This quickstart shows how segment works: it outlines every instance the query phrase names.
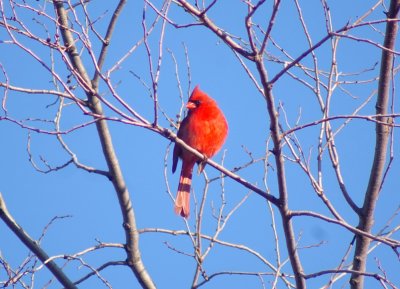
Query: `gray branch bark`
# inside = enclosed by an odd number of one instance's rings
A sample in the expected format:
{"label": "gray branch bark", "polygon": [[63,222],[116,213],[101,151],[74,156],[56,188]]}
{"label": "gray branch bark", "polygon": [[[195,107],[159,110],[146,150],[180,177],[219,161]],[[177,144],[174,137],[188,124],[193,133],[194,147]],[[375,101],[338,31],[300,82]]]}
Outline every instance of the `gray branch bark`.
{"label": "gray branch bark", "polygon": [[[142,261],[139,246],[139,238],[134,211],[128,190],[114,148],[111,135],[106,120],[98,118],[96,122],[96,126],[100,140],[104,156],[106,160],[110,177],[118,198],[123,219],[123,226],[125,233],[126,241],[125,248],[127,255],[127,263],[135,275],[142,287],[152,289],[156,287],[152,279],[148,273]],[[86,92],[88,99],[88,105],[96,117],[103,117],[103,111],[101,103],[97,96],[97,91],[98,73],[95,74],[93,82],[90,79],[78,53],[71,31],[69,30],[67,13],[62,0],[53,1],[58,19],[58,23],[64,43],[67,48],[67,52],[75,70],[77,71],[77,77],[80,82],[82,87],[86,88]],[[106,53],[106,48],[109,43],[114,25],[115,25],[116,17],[120,12],[125,1],[120,1],[118,5],[107,32],[106,41],[102,50],[100,58],[102,64]]]}
{"label": "gray branch bark", "polygon": [[65,275],[60,267],[58,267],[54,261],[48,261],[50,257],[48,255],[39,245],[36,241],[31,238],[24,230],[14,219],[7,209],[6,205],[1,193],[0,194],[0,217],[4,222],[10,229],[30,251],[34,253],[39,259],[49,270],[63,286],[67,289],[78,289],[70,279]]}
{"label": "gray branch bark", "polygon": [[[390,129],[385,123],[391,123],[391,118],[381,116],[377,118],[375,144],[375,152],[367,189],[365,195],[363,206],[359,212],[359,222],[357,228],[370,234],[373,225],[375,208],[380,191],[384,171],[388,155],[387,151]],[[388,21],[386,25],[386,30],[384,42],[385,50],[382,50],[380,73],[378,88],[378,96],[376,104],[376,115],[386,115],[390,96],[390,85],[392,78],[393,59],[395,55],[390,51],[394,51],[398,27],[398,21]],[[358,274],[357,272],[365,272],[367,262],[368,250],[371,240],[370,238],[360,235],[356,235],[356,245],[353,260],[353,270],[357,271],[351,275],[350,284],[352,289],[359,289],[364,288],[364,275]],[[391,0],[390,7],[387,16],[388,20],[397,18],[400,6],[400,0]]]}

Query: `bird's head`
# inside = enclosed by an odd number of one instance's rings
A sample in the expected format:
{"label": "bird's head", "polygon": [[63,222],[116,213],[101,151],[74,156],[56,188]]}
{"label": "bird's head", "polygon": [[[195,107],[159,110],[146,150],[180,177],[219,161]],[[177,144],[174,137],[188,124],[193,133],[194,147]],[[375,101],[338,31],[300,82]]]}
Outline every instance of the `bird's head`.
{"label": "bird's head", "polygon": [[189,110],[190,111],[192,111],[202,107],[205,107],[211,104],[215,105],[215,101],[204,92],[200,90],[199,85],[197,85],[194,89],[190,97],[186,106]]}

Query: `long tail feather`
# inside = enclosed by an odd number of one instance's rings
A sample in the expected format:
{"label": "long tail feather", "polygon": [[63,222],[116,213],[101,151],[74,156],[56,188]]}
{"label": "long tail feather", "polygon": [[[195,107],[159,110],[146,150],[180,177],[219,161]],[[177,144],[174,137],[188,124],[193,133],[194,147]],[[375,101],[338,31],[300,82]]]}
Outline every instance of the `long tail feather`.
{"label": "long tail feather", "polygon": [[191,167],[187,167],[183,165],[181,173],[180,178],[177,195],[175,202],[175,206],[174,209],[175,213],[182,216],[183,217],[188,218],[190,213],[190,192],[193,166]]}

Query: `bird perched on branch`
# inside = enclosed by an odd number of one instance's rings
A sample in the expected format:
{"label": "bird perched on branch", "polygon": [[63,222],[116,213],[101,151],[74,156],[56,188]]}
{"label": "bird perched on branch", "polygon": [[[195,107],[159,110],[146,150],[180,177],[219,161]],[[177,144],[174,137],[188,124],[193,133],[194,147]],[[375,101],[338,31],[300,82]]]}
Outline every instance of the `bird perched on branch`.
{"label": "bird perched on branch", "polygon": [[[228,133],[228,126],[224,115],[214,100],[196,86],[191,95],[186,106],[189,112],[180,125],[177,136],[188,145],[202,153],[205,157],[210,158],[218,152],[224,143]],[[190,211],[190,192],[193,168],[195,163],[198,163],[199,173],[203,171],[205,164],[206,163],[179,145],[175,144],[173,155],[173,161],[172,172],[175,173],[179,157],[182,161],[182,166],[177,195],[175,202],[175,212],[183,217],[188,218]]]}

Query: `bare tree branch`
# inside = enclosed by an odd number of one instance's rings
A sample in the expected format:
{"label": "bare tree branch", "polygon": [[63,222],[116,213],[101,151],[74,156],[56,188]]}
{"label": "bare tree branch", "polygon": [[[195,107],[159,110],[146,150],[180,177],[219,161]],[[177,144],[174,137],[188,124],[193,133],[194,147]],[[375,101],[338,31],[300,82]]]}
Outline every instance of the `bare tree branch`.
{"label": "bare tree branch", "polygon": [[52,273],[63,286],[68,289],[78,289],[73,283],[63,272],[56,264],[54,261],[49,261],[49,257],[45,251],[38,245],[36,241],[31,238],[24,230],[13,218],[7,209],[5,202],[1,193],[0,194],[0,217],[3,221],[15,234],[26,247],[29,248]]}
{"label": "bare tree branch", "polygon": [[269,201],[275,205],[279,206],[279,200],[274,196],[265,192],[261,189],[252,184],[244,179],[238,175],[225,168],[214,161],[205,157],[205,156],[196,150],[192,148],[186,144],[181,140],[171,131],[165,128],[159,127],[154,128],[150,128],[153,130],[181,146],[198,157],[200,159],[223,173],[229,177],[243,185]]}
{"label": "bare tree branch", "polygon": [[[378,123],[376,124],[375,151],[374,158],[370,174],[368,186],[366,191],[363,205],[359,214],[359,223],[357,228],[368,233],[371,231],[373,225],[375,212],[376,201],[380,193],[382,178],[387,158],[387,148],[389,137],[389,126]],[[387,21],[386,26],[384,46],[388,50],[382,50],[380,74],[378,88],[378,96],[376,104],[376,115],[384,115],[387,113],[390,94],[390,86],[393,75],[393,61],[394,55],[393,51],[395,46],[398,28],[398,21]],[[366,268],[368,248],[371,240],[361,235],[356,235],[356,243],[353,261],[353,269],[356,271],[365,272]],[[352,289],[359,289],[364,288],[364,276],[357,273],[352,273],[350,283]],[[400,0],[391,0],[389,10],[387,14],[388,20],[397,18],[400,7]],[[392,123],[391,118],[383,117],[378,117],[377,121]]]}
{"label": "bare tree branch", "polygon": [[174,0],[175,3],[181,6],[198,19],[200,23],[204,25],[213,32],[231,48],[238,53],[245,57],[249,59],[254,59],[254,55],[243,48],[237,43],[222,29],[215,24],[211,19],[209,19],[205,13],[208,10],[202,11],[198,10],[198,9],[188,2],[184,0]]}
{"label": "bare tree branch", "polygon": [[[103,118],[96,122],[97,129],[103,150],[104,156],[106,159],[111,179],[118,197],[124,222],[123,225],[125,231],[126,243],[127,263],[135,275],[137,279],[143,288],[155,288],[155,284],[145,268],[141,258],[139,247],[139,236],[137,231],[136,220],[130,196],[112,143],[112,139],[106,122]],[[55,7],[63,39],[69,56],[73,65],[87,88],[86,92],[89,99],[89,104],[92,111],[97,115],[102,116],[103,114],[101,103],[97,97],[97,91],[91,86],[91,82],[78,53],[68,26],[68,17],[62,0],[57,0],[53,2]],[[121,8],[124,1],[120,1]],[[112,29],[108,37],[111,38]],[[102,58],[105,57],[103,53]]]}

